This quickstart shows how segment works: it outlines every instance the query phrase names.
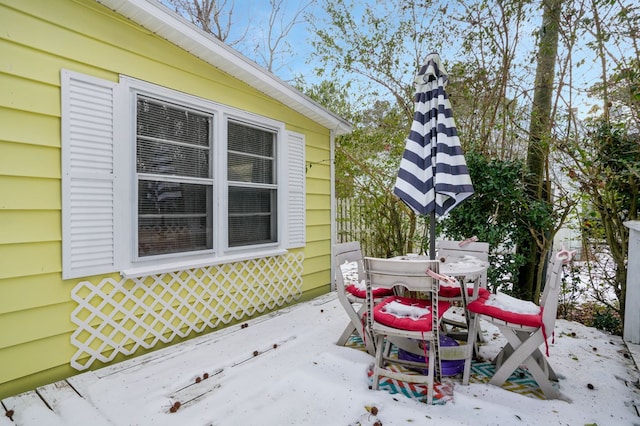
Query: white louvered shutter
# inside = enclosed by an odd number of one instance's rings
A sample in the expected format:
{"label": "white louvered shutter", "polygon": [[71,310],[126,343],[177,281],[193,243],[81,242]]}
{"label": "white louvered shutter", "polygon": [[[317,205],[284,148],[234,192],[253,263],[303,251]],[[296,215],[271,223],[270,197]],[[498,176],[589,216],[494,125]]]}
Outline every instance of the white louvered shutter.
{"label": "white louvered shutter", "polygon": [[114,98],[116,83],[69,71],[63,70],[61,75],[62,89],[62,232],[62,273],[63,279],[76,278],[114,271],[114,112]]}
{"label": "white louvered shutter", "polygon": [[303,247],[306,242],[306,225],[305,180],[306,176],[305,161],[305,138],[303,134],[288,132],[287,137],[287,212],[287,221],[286,226],[287,232],[287,248],[292,248]]}

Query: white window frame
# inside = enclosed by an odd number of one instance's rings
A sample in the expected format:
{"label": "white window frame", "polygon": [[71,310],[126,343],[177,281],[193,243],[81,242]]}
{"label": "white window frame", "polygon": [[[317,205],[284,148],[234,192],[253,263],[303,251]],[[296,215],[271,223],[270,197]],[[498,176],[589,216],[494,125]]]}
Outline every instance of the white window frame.
{"label": "white window frame", "polygon": [[[165,99],[151,98],[141,93],[137,93],[132,100],[136,102],[136,106],[135,110],[137,115],[137,102],[140,97],[165,105],[174,105],[179,108],[183,108],[189,111],[193,111],[208,117],[210,121],[209,148],[208,146],[210,176],[205,178],[199,177],[188,177],[184,176],[174,177],[168,177],[160,174],[146,173],[142,173],[137,170],[137,162],[135,157],[137,149],[134,149],[133,177],[134,185],[131,189],[134,193],[134,200],[139,203],[140,197],[138,192],[140,181],[145,179],[162,180],[207,186],[211,192],[211,204],[207,212],[213,219],[213,203],[215,187],[213,176],[215,165],[213,160],[214,134],[215,116],[211,113],[186,107],[184,103],[178,104],[172,103]],[[132,246],[136,248],[133,253],[133,258],[134,262],[141,262],[153,259],[171,260],[172,258],[183,257],[186,252],[181,252],[144,256],[140,256],[139,251],[140,242],[139,227],[140,216],[138,212],[139,206],[137,203],[135,211],[132,215],[133,221],[133,229],[137,231],[131,234],[136,242]],[[138,137],[135,125],[134,128],[134,147],[137,148]],[[210,249],[197,250],[197,253],[213,253],[214,250],[212,246]],[[212,222],[211,227],[212,234],[215,229]],[[135,122],[137,123],[138,119],[136,115]]]}
{"label": "white window frame", "polygon": [[[272,132],[276,135],[276,139],[274,149],[274,159],[276,170],[276,174],[274,178],[275,183],[268,184],[250,183],[246,185],[233,185],[229,183],[227,171],[229,167],[225,167],[225,182],[224,186],[225,196],[224,198],[227,203],[224,214],[225,231],[225,251],[242,251],[248,249],[254,249],[258,247],[267,247],[271,246],[275,247],[281,244],[283,236],[281,232],[282,224],[280,220],[282,205],[280,201],[282,197],[281,193],[283,190],[281,182],[285,182],[285,178],[281,173],[284,161],[280,158],[280,147],[282,139],[282,133],[272,127],[267,127],[258,123],[245,120],[239,120],[236,115],[225,114],[223,124],[225,127],[224,131],[225,161],[228,160],[228,152],[226,148],[228,139],[228,125],[229,121],[245,126]],[[264,243],[256,245],[244,245],[233,247],[229,246],[228,241],[228,231],[229,227],[228,222],[229,217],[228,212],[228,191],[231,186],[240,187],[242,186],[256,188],[275,189],[277,193],[276,212],[276,217],[277,221],[276,226],[277,236],[275,242]]]}
{"label": "white window frame", "polygon": [[[62,84],[63,88],[63,168],[65,164],[66,141],[73,123],[65,111],[72,109],[64,105],[68,100],[68,83],[75,79],[94,84],[103,83],[113,90],[113,209],[113,260],[110,266],[107,261],[98,268],[73,268],[69,232],[64,231],[71,229],[71,219],[66,219],[65,210],[70,211],[70,205],[64,202],[70,191],[63,178],[63,261],[63,278],[70,278],[117,271],[126,277],[135,277],[284,254],[290,248],[303,247],[305,243],[305,168],[304,159],[305,137],[301,134],[287,131],[283,122],[237,109],[195,96],[126,76],[121,75],[119,83],[108,82],[78,73],[63,70]],[[204,112],[213,116],[213,144],[212,148],[213,186],[213,249],[190,253],[177,253],[139,258],[137,244],[137,187],[135,157],[136,153],[136,101],[138,94]],[[227,196],[227,119],[272,131],[276,134],[277,232],[277,243],[229,247],[227,240],[228,203]]]}

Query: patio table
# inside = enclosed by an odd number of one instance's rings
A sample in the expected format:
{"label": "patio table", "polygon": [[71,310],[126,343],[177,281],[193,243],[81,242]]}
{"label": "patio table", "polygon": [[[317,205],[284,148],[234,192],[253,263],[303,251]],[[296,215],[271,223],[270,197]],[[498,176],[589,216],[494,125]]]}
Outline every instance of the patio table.
{"label": "patio table", "polygon": [[[474,342],[473,352],[469,354],[467,345],[451,346],[441,346],[440,351],[441,360],[457,360],[464,359],[477,353],[476,339],[470,339],[468,333],[471,323],[471,316],[467,307],[469,302],[475,300],[478,296],[480,287],[486,283],[486,274],[489,264],[472,256],[449,256],[440,258],[439,273],[457,279],[462,289],[466,287],[468,283],[473,283],[473,290],[470,297],[467,291],[461,291],[462,306],[465,314],[466,332],[462,333],[449,333],[449,335],[461,340]],[[392,343],[401,349],[416,355],[424,354],[424,350],[417,342],[400,339],[391,339]],[[428,256],[418,255],[402,255],[393,258],[410,261],[428,259]],[[471,362],[465,362],[465,367],[463,375],[463,384],[468,384]]]}
{"label": "patio table", "polygon": [[[468,283],[473,282],[473,291],[470,297],[467,292],[461,290],[462,301],[467,323],[469,325],[469,317],[467,307],[468,303],[478,297],[479,290],[481,286],[486,284],[486,274],[489,264],[488,262],[482,261],[472,256],[463,256],[461,257],[451,256],[440,258],[439,273],[457,279],[463,289]],[[427,256],[417,255],[405,255],[393,257],[409,261],[414,260],[427,259]]]}

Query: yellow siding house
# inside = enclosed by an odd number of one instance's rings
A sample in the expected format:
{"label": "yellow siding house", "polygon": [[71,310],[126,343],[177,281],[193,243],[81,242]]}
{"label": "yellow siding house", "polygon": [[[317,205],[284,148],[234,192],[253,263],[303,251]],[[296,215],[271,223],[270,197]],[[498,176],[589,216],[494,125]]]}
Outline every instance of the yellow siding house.
{"label": "yellow siding house", "polygon": [[0,0],[0,398],[171,344],[330,290],[332,227],[332,150],[334,137],[351,131],[348,123],[153,0]]}

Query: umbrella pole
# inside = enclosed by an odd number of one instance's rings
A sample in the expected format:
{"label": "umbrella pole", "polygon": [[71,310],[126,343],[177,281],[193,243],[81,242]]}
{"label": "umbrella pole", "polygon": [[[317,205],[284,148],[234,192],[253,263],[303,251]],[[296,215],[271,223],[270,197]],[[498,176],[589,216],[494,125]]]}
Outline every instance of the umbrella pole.
{"label": "umbrella pole", "polygon": [[431,260],[435,260],[436,254],[435,255],[436,229],[436,222],[435,211],[430,213],[429,220],[429,257]]}
{"label": "umbrella pole", "polygon": [[424,228],[423,235],[420,241],[420,245],[419,252],[420,255],[427,255],[428,240],[429,234],[429,225],[427,220],[427,216],[421,216],[421,217],[424,221]]}

